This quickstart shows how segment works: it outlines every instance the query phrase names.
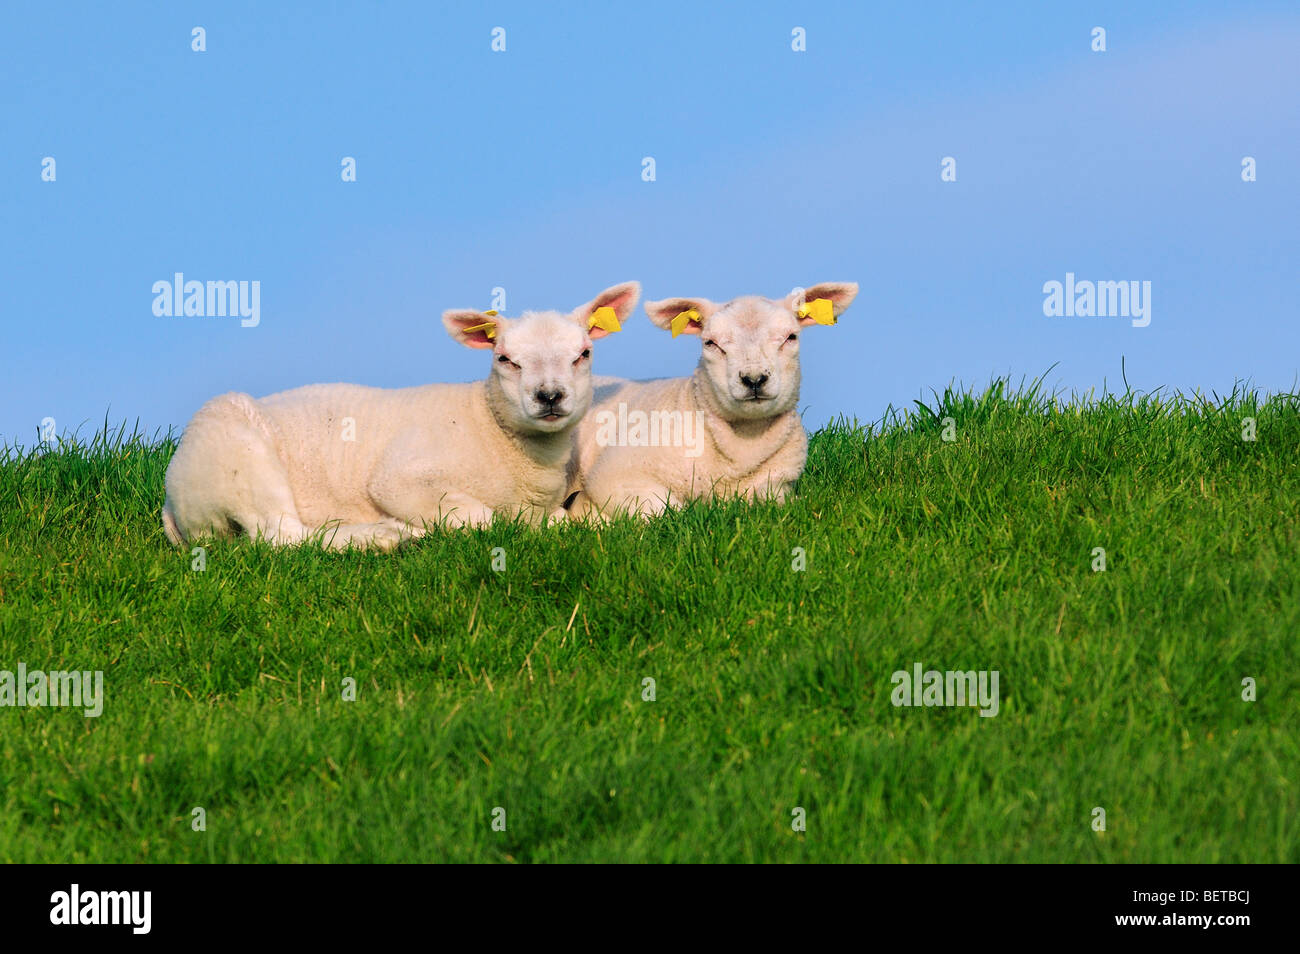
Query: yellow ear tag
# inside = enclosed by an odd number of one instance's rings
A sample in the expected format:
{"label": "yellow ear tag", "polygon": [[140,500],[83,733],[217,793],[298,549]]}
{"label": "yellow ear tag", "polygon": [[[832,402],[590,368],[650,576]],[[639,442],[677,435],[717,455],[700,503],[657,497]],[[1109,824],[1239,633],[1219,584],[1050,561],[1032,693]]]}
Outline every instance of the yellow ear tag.
{"label": "yellow ear tag", "polygon": [[691,321],[699,321],[701,316],[699,312],[695,309],[689,309],[676,315],[670,323],[670,328],[673,339],[684,332],[684,331]]}
{"label": "yellow ear tag", "polygon": [[835,325],[837,320],[834,314],[831,300],[824,298],[817,298],[798,309],[797,313],[800,318],[811,316],[817,324],[826,325]]}
{"label": "yellow ear tag", "polygon": [[621,325],[618,320],[615,310],[609,306],[603,306],[596,309],[589,318],[588,329],[598,327],[608,332],[621,332]]}
{"label": "yellow ear tag", "polygon": [[483,314],[496,317],[499,314],[497,310],[486,310]]}
{"label": "yellow ear tag", "polygon": [[[496,326],[494,322],[485,322],[480,324],[464,328],[462,333],[467,334],[477,331],[483,331],[489,340],[494,340],[496,333]],[[490,312],[487,314],[494,314]]]}

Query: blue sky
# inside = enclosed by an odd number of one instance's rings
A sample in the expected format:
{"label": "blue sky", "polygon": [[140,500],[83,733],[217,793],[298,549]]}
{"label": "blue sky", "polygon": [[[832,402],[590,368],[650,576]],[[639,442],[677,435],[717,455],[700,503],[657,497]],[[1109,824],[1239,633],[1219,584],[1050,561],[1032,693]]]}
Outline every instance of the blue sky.
{"label": "blue sky", "polygon": [[[487,357],[454,345],[439,321],[446,307],[489,307],[492,288],[506,288],[508,310],[575,306],[616,281],[639,279],[648,297],[782,295],[797,285],[855,279],[863,291],[835,328],[810,328],[803,350],[805,422],[815,427],[841,414],[869,420],[953,380],[982,384],[995,374],[1047,378],[1064,389],[1119,387],[1122,355],[1131,386],[1228,391],[1239,377],[1270,391],[1296,389],[1300,371],[1300,7],[1293,3],[738,4],[130,4],[6,5],[0,16],[0,343],[0,441],[33,443],[40,419],[53,416],[60,431],[137,418],[146,430],[183,425],[205,398],[233,389],[259,395],[320,380],[399,386],[485,376]],[[1070,272],[1080,279],[1151,281],[1151,322],[1043,316],[1043,284]],[[179,270],[193,280],[259,280],[262,321],[154,316],[152,285]],[[698,338],[670,339],[638,312],[621,334],[599,343],[596,372],[638,377],[689,374],[698,357]],[[341,157],[357,158],[357,182],[340,180]],[[956,158],[957,181],[939,181],[942,157]],[[1242,182],[1242,157],[1255,157],[1258,181]],[[491,29],[506,28],[506,52],[491,51]],[[206,52],[191,51],[192,27],[206,29]],[[791,51],[792,28],[805,28],[807,52]],[[1090,49],[1095,26],[1106,28],[1107,52]],[[43,157],[56,159],[56,181],[41,181]],[[656,159],[656,181],[642,181],[644,156]]]}

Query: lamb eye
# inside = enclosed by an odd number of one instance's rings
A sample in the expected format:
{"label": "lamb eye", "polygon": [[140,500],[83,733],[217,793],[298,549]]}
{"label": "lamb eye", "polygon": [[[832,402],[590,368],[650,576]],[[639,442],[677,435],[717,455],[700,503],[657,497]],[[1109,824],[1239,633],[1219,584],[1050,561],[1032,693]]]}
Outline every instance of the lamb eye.
{"label": "lamb eye", "polygon": [[791,333],[786,340],[787,342],[796,341],[798,336],[794,333]]}
{"label": "lamb eye", "polygon": [[590,349],[585,349],[574,362],[573,362],[575,366],[581,362],[581,361],[590,357]]}
{"label": "lamb eye", "polygon": [[504,355],[500,355],[497,359],[499,363],[512,363],[509,358]]}
{"label": "lamb eye", "polygon": [[711,347],[717,349],[721,351],[720,347],[715,341],[710,339],[705,341],[705,347]]}

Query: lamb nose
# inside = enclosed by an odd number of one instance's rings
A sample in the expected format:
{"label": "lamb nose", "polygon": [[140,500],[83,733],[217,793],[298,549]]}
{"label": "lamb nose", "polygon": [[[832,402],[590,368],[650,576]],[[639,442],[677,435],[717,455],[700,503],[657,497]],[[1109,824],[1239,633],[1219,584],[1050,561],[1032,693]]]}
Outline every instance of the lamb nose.
{"label": "lamb nose", "polygon": [[544,389],[539,389],[536,393],[536,397],[539,402],[544,404],[553,405],[563,398],[564,394],[563,390],[558,390],[548,391]]}
{"label": "lamb nose", "polygon": [[769,379],[769,375],[765,373],[756,376],[752,376],[748,374],[741,374],[740,378],[743,384],[748,387],[755,390],[762,387]]}

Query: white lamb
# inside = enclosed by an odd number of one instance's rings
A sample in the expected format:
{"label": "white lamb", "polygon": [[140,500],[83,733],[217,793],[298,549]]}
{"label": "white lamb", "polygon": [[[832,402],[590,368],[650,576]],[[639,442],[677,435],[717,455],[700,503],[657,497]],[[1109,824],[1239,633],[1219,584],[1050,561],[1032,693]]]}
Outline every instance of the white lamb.
{"label": "white lamb", "polygon": [[469,347],[493,351],[493,361],[487,381],[390,389],[341,384],[312,385],[257,399],[241,393],[224,394],[205,403],[188,426],[167,471],[163,526],[176,545],[205,534],[243,534],[285,546],[318,536],[326,546],[391,548],[406,537],[420,535],[427,524],[484,526],[498,513],[539,523],[564,516],[566,473],[577,424],[591,405],[591,342],[615,331],[635,307],[641,290],[633,281],[608,289],[571,313],[527,312],[515,320],[476,310],[447,310],[442,319],[452,337]]}
{"label": "white lamb", "polygon": [[622,511],[650,516],[691,499],[730,496],[784,500],[806,464],[807,438],[796,408],[800,388],[799,341],[803,328],[815,324],[832,324],[857,296],[857,284],[827,282],[777,300],[748,295],[720,305],[701,298],[674,298],[645,303],[648,316],[658,327],[703,337],[701,360],[692,377],[635,382],[610,378],[597,379],[593,409],[580,425],[572,473],[570,511],[574,517],[605,516]]}

